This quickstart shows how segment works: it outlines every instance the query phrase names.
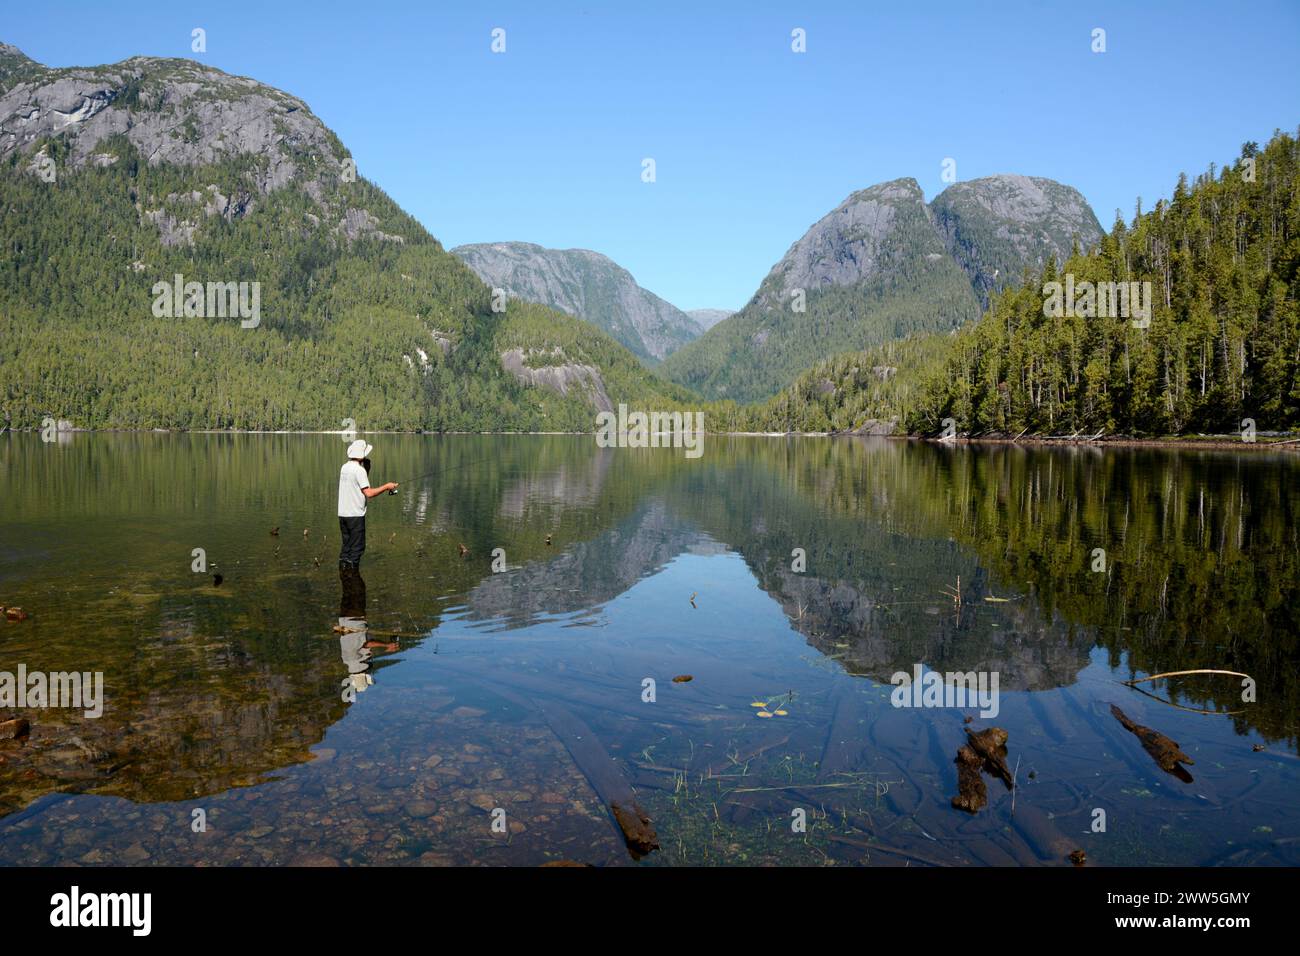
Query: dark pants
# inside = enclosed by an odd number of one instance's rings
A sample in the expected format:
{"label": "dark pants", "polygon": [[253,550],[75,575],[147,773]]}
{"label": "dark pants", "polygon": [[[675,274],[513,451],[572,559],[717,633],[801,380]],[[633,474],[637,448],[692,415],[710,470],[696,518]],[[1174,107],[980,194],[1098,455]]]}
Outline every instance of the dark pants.
{"label": "dark pants", "polygon": [[339,523],[342,539],[342,544],[339,557],[340,567],[346,566],[357,569],[365,548],[365,516],[356,517],[339,517]]}

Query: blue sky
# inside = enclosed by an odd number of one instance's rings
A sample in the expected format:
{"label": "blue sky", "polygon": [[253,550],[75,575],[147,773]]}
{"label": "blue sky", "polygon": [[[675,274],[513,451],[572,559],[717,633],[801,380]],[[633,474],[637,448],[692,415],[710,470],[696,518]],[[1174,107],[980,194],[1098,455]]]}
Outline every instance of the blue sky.
{"label": "blue sky", "polygon": [[[683,308],[742,306],[788,245],[856,188],[913,175],[930,198],[942,189],[941,162],[951,156],[960,180],[1006,171],[1050,177],[1080,188],[1107,229],[1119,207],[1130,217],[1137,195],[1149,206],[1171,191],[1178,175],[1232,160],[1242,142],[1300,124],[1300,3],[1076,2],[744,3],[578,3],[277,2],[138,0],[123,5],[47,0],[5,6],[0,38],[50,66],[105,64],[136,54],[186,56],[272,84],[303,98],[352,151],[359,168],[447,245],[507,239],[594,249],[625,265],[642,285]],[[207,53],[192,54],[192,28],[207,30]],[[506,30],[506,53],[491,53],[491,30]],[[806,30],[807,53],[791,52],[792,29]],[[1092,30],[1106,29],[1106,53],[1091,52]],[[645,157],[656,161],[657,182],[640,179]]]}

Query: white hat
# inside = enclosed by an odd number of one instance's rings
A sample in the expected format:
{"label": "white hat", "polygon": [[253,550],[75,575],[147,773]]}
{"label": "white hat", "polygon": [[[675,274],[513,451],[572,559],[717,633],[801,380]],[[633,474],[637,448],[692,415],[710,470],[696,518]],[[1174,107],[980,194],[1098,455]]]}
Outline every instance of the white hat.
{"label": "white hat", "polygon": [[357,439],[350,444],[347,450],[348,459],[363,459],[369,456],[374,447],[361,439]]}

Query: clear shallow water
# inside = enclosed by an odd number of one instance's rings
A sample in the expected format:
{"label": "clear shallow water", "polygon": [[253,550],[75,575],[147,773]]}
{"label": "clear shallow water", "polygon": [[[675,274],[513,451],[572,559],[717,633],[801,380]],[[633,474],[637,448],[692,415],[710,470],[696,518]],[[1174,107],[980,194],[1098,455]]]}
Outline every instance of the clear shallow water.
{"label": "clear shallow water", "polygon": [[[0,604],[23,606],[30,620],[0,624],[0,671],[104,671],[106,706],[99,720],[68,710],[28,710],[31,738],[0,743],[0,864],[535,864],[561,859],[601,865],[634,864],[592,778],[622,777],[655,825],[662,847],[636,864],[1059,865],[1073,848],[1098,864],[1300,864],[1296,590],[1300,572],[1298,458],[1280,453],[966,447],[829,439],[709,439],[698,462],[667,451],[602,450],[583,438],[372,436],[376,482],[449,468],[371,503],[363,596],[340,581],[334,500],[343,444],[333,436],[76,435],[49,447],[33,435],[0,435]],[[941,671],[998,672],[1001,713],[985,721],[973,709],[893,708],[889,676],[919,664]],[[1006,729],[1016,797],[988,776],[989,806],[972,816],[951,807],[965,718]],[[1194,761],[1189,784],[1163,771],[1110,713],[1110,704],[1174,739]],[[1253,703],[1231,677],[1191,677],[1140,685],[1176,707],[1117,682],[1151,673],[1196,667],[1245,671],[1258,683]],[[594,770],[579,741],[547,717],[559,711],[596,739],[612,759]],[[195,547],[203,547],[224,583],[190,571]],[[341,617],[364,619],[365,635],[336,633]],[[1107,572],[1091,571],[1096,547],[1107,549]],[[503,548],[508,571],[492,573],[492,549]],[[807,832],[791,832],[792,810],[804,811]],[[792,549],[805,549],[806,571],[792,570]],[[208,816],[205,833],[190,827],[197,808]],[[1092,832],[1096,809],[1105,810],[1106,832]],[[645,679],[656,681],[656,701],[643,701]]]}

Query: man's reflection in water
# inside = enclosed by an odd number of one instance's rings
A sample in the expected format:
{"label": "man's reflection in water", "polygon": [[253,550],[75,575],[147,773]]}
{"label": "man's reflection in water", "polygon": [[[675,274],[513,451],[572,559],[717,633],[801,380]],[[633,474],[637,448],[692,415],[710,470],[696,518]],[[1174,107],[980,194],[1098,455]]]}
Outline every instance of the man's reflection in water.
{"label": "man's reflection in water", "polygon": [[349,676],[342,681],[343,699],[349,703],[355,701],[357,693],[364,691],[375,682],[370,672],[370,662],[376,648],[391,652],[398,649],[397,643],[369,640],[366,618],[366,585],[358,569],[349,567],[340,569],[341,597],[338,626],[341,656]]}

